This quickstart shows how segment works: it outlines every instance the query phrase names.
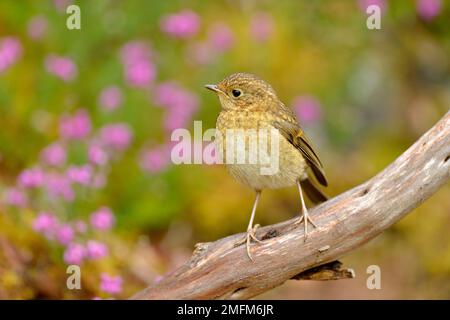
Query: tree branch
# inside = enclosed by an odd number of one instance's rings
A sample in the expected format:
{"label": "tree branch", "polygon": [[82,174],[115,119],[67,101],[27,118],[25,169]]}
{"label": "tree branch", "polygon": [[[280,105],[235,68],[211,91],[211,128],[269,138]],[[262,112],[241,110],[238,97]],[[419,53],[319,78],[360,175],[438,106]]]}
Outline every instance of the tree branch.
{"label": "tree branch", "polygon": [[[136,294],[132,299],[243,299],[253,297],[282,284],[289,279],[325,279],[317,275],[322,273],[326,279],[353,277],[351,270],[342,271],[336,263],[326,264],[359,247],[389,227],[427,199],[450,179],[450,111],[440,121],[394,162],[377,175],[366,182],[310,210],[310,213],[319,227],[310,232],[307,242],[303,237],[303,227],[293,226],[294,219],[258,229],[256,234],[263,242],[252,246],[253,263],[248,257],[243,242],[244,233],[229,236],[211,243],[198,244],[192,258],[178,269],[164,277],[161,281]],[[312,269],[323,264],[324,268]]]}

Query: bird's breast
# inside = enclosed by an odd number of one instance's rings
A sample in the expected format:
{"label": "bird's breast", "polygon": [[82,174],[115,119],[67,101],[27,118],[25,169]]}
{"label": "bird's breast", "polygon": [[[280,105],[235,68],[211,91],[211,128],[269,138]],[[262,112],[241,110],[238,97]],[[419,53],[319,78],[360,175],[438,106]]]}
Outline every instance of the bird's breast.
{"label": "bird's breast", "polygon": [[277,129],[272,126],[270,114],[240,111],[222,111],[218,118],[216,126],[216,144],[220,158],[226,166],[232,176],[242,183],[258,190],[280,188],[295,185],[297,180],[306,178],[306,163],[300,152],[279,133]]}

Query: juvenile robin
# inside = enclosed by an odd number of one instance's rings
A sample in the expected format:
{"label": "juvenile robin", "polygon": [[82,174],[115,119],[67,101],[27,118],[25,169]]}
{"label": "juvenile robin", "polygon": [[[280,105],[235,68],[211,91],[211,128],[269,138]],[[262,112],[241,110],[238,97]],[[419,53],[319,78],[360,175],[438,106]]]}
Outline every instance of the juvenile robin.
{"label": "juvenile robin", "polygon": [[[251,240],[259,242],[254,232],[259,225],[253,226],[256,209],[263,189],[275,189],[297,185],[299,191],[302,213],[296,224],[304,223],[304,236],[306,241],[308,234],[308,222],[316,228],[316,224],[310,219],[304,199],[303,190],[314,203],[326,201],[327,197],[318,189],[313,181],[312,176],[323,186],[327,186],[327,180],[320,160],[300,126],[293,112],[280,101],[274,90],[268,83],[254,75],[246,73],[237,73],[229,76],[216,85],[205,85],[206,88],[213,91],[218,95],[222,108],[216,123],[216,141],[219,153],[224,160],[227,149],[226,132],[240,130],[246,132],[255,131],[258,139],[262,139],[259,135],[275,129],[278,135],[278,170],[272,174],[261,174],[262,163],[237,163],[228,159],[224,162],[230,174],[240,182],[254,189],[256,196],[247,230],[246,241],[247,254],[253,261],[250,250]],[[243,152],[250,152],[247,145]],[[249,134],[244,142],[248,142]]]}

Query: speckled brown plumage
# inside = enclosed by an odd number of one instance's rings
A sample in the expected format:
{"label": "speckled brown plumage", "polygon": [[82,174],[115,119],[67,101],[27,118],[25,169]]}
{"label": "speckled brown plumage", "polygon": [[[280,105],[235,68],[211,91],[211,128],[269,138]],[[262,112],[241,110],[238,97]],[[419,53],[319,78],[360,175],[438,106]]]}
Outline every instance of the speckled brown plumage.
{"label": "speckled brown plumage", "polygon": [[[278,98],[274,89],[268,83],[254,75],[246,73],[237,73],[229,76],[216,85],[207,85],[208,89],[215,91],[218,95],[222,108],[217,120],[216,127],[217,131],[216,142],[221,156],[225,161],[227,130],[234,129],[254,130],[265,129],[274,129],[278,130],[279,150],[279,169],[276,174],[268,175],[261,174],[261,163],[251,164],[247,163],[243,164],[229,163],[224,162],[230,174],[238,181],[254,189],[257,193],[257,198],[254,205],[248,231],[247,242],[252,238],[258,241],[254,236],[252,227],[254,215],[261,190],[266,189],[273,189],[298,185],[302,202],[303,217],[312,223],[308,217],[302,194],[302,187],[310,198],[314,201],[324,201],[326,198],[309,178],[313,175],[319,183],[326,187],[327,183],[322,164],[320,160],[300,126],[292,110],[286,107]],[[248,160],[249,147],[248,140],[251,136],[245,136],[246,146],[245,150]],[[307,234],[307,223],[305,223],[305,234]],[[248,248],[248,253],[251,258],[250,253]]]}

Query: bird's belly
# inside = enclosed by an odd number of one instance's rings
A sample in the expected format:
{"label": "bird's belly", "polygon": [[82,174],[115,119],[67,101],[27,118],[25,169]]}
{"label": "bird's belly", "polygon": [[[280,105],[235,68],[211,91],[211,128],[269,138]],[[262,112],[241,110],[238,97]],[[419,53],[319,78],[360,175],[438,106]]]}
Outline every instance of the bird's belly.
{"label": "bird's belly", "polygon": [[[302,180],[306,178],[306,162],[298,150],[287,141],[284,137],[280,136],[279,143],[279,148],[277,166],[272,163],[269,165],[267,163],[245,164],[226,164],[228,172],[238,181],[256,190],[281,188],[295,185],[298,179]],[[269,166],[271,167],[269,174],[265,174]],[[251,151],[246,150],[247,154]]]}

